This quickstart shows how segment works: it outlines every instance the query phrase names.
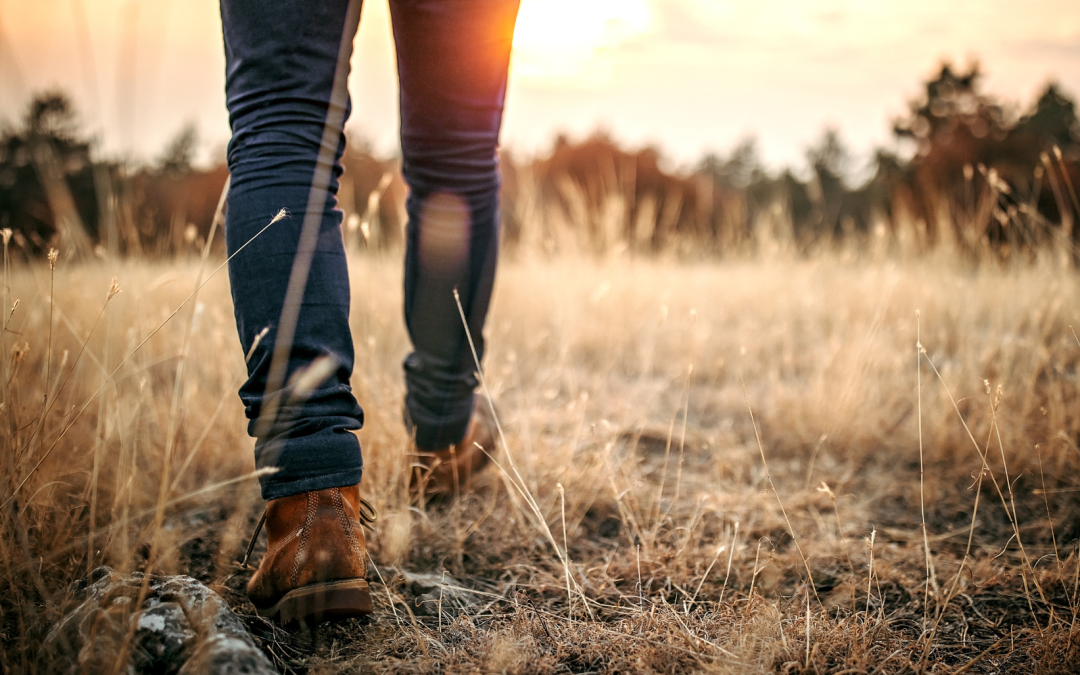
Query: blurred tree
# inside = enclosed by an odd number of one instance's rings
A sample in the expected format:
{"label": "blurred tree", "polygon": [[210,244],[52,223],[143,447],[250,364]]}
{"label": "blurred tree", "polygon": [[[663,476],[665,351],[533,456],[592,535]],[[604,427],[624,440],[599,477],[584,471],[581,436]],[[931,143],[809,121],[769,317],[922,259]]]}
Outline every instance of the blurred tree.
{"label": "blurred tree", "polygon": [[1043,151],[1050,151],[1054,145],[1064,150],[1072,150],[1080,144],[1080,125],[1074,101],[1062,92],[1056,83],[1050,83],[1037,100],[1033,110],[1021,117],[1014,129],[1015,134],[1030,134],[1037,137]]}
{"label": "blurred tree", "polygon": [[157,162],[158,171],[168,174],[181,175],[191,172],[198,141],[198,134],[196,126],[188,122],[168,144]]}
{"label": "blurred tree", "polygon": [[909,206],[911,199],[908,187],[909,166],[894,152],[880,148],[875,151],[873,162],[874,174],[866,186],[871,209],[878,209],[883,219],[894,224],[898,213],[898,202],[903,200],[905,208]]}
{"label": "blurred tree", "polygon": [[821,136],[817,142],[807,150],[806,155],[809,164],[815,173],[828,175],[830,180],[842,183],[850,170],[851,156],[849,151],[844,144],[837,129],[828,126],[823,131]]}
{"label": "blurred tree", "polygon": [[37,95],[30,103],[28,112],[24,120],[24,129],[30,135],[48,139],[55,144],[58,152],[65,154],[87,154],[89,149],[89,144],[79,138],[79,124],[73,105],[65,94],[55,91],[50,91]]}
{"label": "blurred tree", "polygon": [[[949,238],[973,254],[988,246],[1009,255],[1019,246],[1028,248],[1046,233],[1048,222],[1061,222],[1061,213],[1044,211],[1043,186],[1037,177],[1043,140],[1038,140],[1039,134],[1019,131],[1021,125],[1053,135],[1071,126],[1064,118],[1074,113],[1056,92],[1044,95],[1026,120],[1011,119],[999,103],[979,91],[980,71],[976,64],[961,74],[945,63],[936,77],[926,83],[924,98],[911,103],[908,116],[893,124],[896,137],[916,144],[906,183],[910,193],[913,214],[926,225],[927,245]],[[1037,203],[1043,218],[1018,218],[1019,204]]]}
{"label": "blurred tree", "polygon": [[[563,136],[557,138],[550,156],[536,163],[535,173],[543,206],[559,214],[558,220],[570,224],[580,241],[600,252],[624,244],[632,250],[656,251],[684,246],[697,251],[702,251],[702,244],[715,244],[717,238],[709,232],[716,225],[710,216],[715,199],[702,200],[694,180],[666,171],[661,165],[660,152],[648,147],[635,151],[624,150],[606,134],[600,132],[580,143],[572,143]],[[544,235],[549,239],[555,236],[549,232]]]}
{"label": "blurred tree", "polygon": [[706,154],[698,165],[696,171],[709,176],[719,184],[726,188],[740,190],[745,190],[757,176],[764,173],[758,150],[756,138],[750,137],[742,140],[733,148],[727,157],[723,157],[715,153]]}
{"label": "blurred tree", "polygon": [[841,215],[847,190],[845,183],[845,178],[851,163],[851,156],[841,139],[838,131],[834,128],[826,128],[817,142],[807,150],[806,157],[813,173],[812,186],[812,196],[815,203],[814,228],[820,235],[835,238],[841,235]]}
{"label": "blurred tree", "polygon": [[[80,128],[80,121],[69,98],[61,92],[50,91],[35,95],[18,125],[0,130],[0,227],[11,227],[15,233],[15,241],[30,255],[39,255],[56,246],[64,255],[89,253],[97,240],[111,253],[173,253],[191,250],[201,244],[209,228],[228,172],[223,165],[202,172],[192,167],[198,134],[191,124],[182,129],[152,166],[124,168],[113,162],[93,160],[91,141]],[[99,232],[99,223],[104,223],[104,232]]]}
{"label": "blurred tree", "polygon": [[916,144],[917,155],[926,155],[936,146],[949,145],[965,140],[990,138],[1000,140],[1005,137],[1008,127],[1004,109],[991,98],[980,93],[977,88],[981,77],[979,64],[972,64],[966,72],[955,73],[951,64],[945,62],[936,77],[926,82],[924,97],[910,103],[908,116],[894,122],[894,132],[899,138],[913,140]]}
{"label": "blurred tree", "polygon": [[49,91],[35,95],[20,125],[0,131],[0,227],[10,227],[17,233],[16,240],[32,253],[40,253],[52,245],[58,245],[54,238],[58,233],[67,239],[64,254],[87,248],[89,241],[84,225],[92,232],[96,232],[98,213],[89,140],[81,135],[77,116],[69,98],[61,92]]}
{"label": "blurred tree", "polygon": [[[775,200],[773,195],[774,187],[761,161],[756,138],[750,137],[743,139],[725,156],[712,152],[705,155],[696,166],[699,220],[705,222],[708,231],[712,233],[713,245],[723,250],[737,249],[749,241],[751,226],[759,217],[763,210],[771,208]],[[763,189],[762,184],[769,184]]]}

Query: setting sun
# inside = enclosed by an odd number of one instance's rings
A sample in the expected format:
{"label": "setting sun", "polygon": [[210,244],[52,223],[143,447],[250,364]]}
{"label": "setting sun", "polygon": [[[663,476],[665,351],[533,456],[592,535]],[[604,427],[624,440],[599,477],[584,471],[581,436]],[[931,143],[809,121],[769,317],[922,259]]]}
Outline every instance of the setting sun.
{"label": "setting sun", "polygon": [[563,78],[577,75],[604,50],[614,48],[643,33],[648,29],[652,18],[647,0],[593,0],[586,3],[579,0],[525,0],[521,6],[514,42],[514,75],[532,78]]}

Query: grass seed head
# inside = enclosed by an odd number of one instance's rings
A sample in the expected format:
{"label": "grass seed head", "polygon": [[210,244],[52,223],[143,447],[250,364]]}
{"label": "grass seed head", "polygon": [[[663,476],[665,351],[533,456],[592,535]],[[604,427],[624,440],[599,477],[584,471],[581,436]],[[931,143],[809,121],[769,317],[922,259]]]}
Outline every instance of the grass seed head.
{"label": "grass seed head", "polygon": [[293,378],[294,389],[291,397],[298,400],[304,400],[332,375],[340,365],[336,358],[325,354],[315,359],[307,368],[296,374]]}

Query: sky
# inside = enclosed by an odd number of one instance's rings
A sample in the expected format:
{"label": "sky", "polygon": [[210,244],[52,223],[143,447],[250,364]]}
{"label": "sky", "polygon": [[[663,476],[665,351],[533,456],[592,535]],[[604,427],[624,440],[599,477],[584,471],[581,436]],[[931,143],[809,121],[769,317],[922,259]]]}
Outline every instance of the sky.
{"label": "sky", "polygon": [[[876,146],[893,147],[891,123],[921,91],[921,83],[947,60],[961,67],[978,60],[985,75],[983,88],[1018,109],[1026,108],[1049,81],[1057,81],[1071,95],[1080,97],[1080,1],[1061,0],[522,0],[514,48],[502,138],[503,145],[521,156],[544,152],[559,132],[579,139],[601,129],[627,146],[657,146],[674,166],[688,166],[707,152],[725,153],[746,137],[754,136],[768,166],[801,165],[805,152],[828,126],[836,128],[857,157],[867,158]],[[223,92],[224,68],[218,0],[0,0],[0,122],[17,120],[32,92],[59,87],[69,92],[105,153],[151,160],[188,123],[197,125],[202,162],[222,156],[229,132]],[[397,151],[397,86],[387,0],[366,0],[354,49],[350,85],[354,108],[349,130],[384,155]]]}

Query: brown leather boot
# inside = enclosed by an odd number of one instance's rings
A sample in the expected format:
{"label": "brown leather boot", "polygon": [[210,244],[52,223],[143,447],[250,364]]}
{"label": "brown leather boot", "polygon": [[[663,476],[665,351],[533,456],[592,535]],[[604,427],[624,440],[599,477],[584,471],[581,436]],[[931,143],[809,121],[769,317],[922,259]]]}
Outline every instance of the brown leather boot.
{"label": "brown leather boot", "polygon": [[412,457],[412,480],[409,491],[414,495],[422,495],[426,501],[436,501],[460,496],[469,489],[472,476],[486,467],[496,450],[496,440],[497,429],[490,405],[486,400],[478,400],[464,439],[455,445],[435,450],[416,449]]}
{"label": "brown leather boot", "polygon": [[360,498],[359,485],[308,492],[268,501],[264,518],[268,536],[268,549],[247,587],[248,596],[260,615],[273,619],[282,625],[297,623],[311,625],[327,619],[360,616],[374,611],[366,579],[366,542],[360,519],[372,522],[375,518],[374,509]]}

